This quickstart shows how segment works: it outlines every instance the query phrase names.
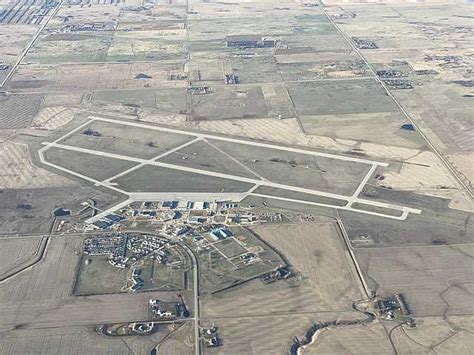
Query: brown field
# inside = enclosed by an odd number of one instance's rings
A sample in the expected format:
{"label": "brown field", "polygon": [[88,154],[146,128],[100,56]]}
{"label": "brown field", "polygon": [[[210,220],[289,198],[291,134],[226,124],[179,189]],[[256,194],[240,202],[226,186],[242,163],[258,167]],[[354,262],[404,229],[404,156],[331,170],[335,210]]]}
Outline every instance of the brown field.
{"label": "brown field", "polygon": [[183,355],[189,355],[193,354],[194,339],[192,335],[194,334],[194,322],[187,322],[179,328],[162,342],[159,343],[157,347],[157,354]]}
{"label": "brown field", "polygon": [[50,354],[54,353],[79,355],[84,354],[129,354],[132,352],[136,354],[149,354],[156,344],[161,341],[174,329],[167,325],[162,325],[158,327],[158,332],[150,336],[135,336],[116,338],[103,336],[96,333],[92,324],[88,326],[48,328],[40,329],[30,329],[26,327],[21,327],[16,330],[3,335],[0,340],[0,353],[5,354]]}
{"label": "brown field", "polygon": [[393,354],[393,349],[390,343],[386,332],[381,324],[377,322],[367,325],[349,326],[324,330],[316,335],[314,339],[314,343],[305,347],[303,354],[355,354]]}
{"label": "brown field", "polygon": [[354,273],[353,268],[344,249],[343,243],[336,226],[332,221],[323,223],[311,223],[267,225],[254,227],[254,229],[264,240],[282,253],[293,267],[301,273],[303,279],[308,279],[313,286],[315,291],[328,307],[339,307],[346,310],[351,307],[352,302],[362,297]]}
{"label": "brown field", "polygon": [[406,297],[407,301],[415,316],[425,316],[474,314],[474,280],[472,270],[472,258],[474,254],[474,245],[469,245],[451,246],[430,246],[379,248],[359,250],[355,251],[357,259],[370,287],[377,290],[380,295],[389,295],[395,293],[403,293]]}
{"label": "brown field", "polygon": [[222,349],[206,350],[206,354],[224,353],[229,354],[275,354],[286,353],[294,336],[301,337],[313,323],[339,319],[359,319],[364,317],[351,309],[352,301],[362,298],[352,271],[343,249],[343,245],[333,222],[320,223],[292,223],[251,227],[262,239],[283,254],[291,265],[299,273],[295,277],[265,285],[258,279],[212,295],[202,295],[201,300],[201,312],[203,324],[215,324],[224,340]]}
{"label": "brown field", "polygon": [[[167,63],[159,62],[161,63],[136,63],[114,64],[69,64],[49,66],[50,65],[28,65],[20,67],[16,75],[9,83],[9,88],[18,91],[26,90],[29,91],[63,91],[121,89],[163,87],[185,87],[186,81],[168,81],[168,72],[181,70],[181,64],[173,62]],[[147,79],[134,79],[139,74],[146,74],[152,78]]]}
{"label": "brown field", "polygon": [[76,297],[72,296],[73,289],[81,248],[82,238],[77,236],[56,236],[50,240],[44,259],[32,268],[14,276],[5,281],[0,289],[0,312],[2,320],[1,329],[10,329],[16,326],[31,328],[49,327],[84,326],[107,322],[124,322],[136,320],[143,320],[148,318],[148,308],[147,303],[150,298],[157,297],[161,299],[173,299],[177,296],[174,292],[166,293],[149,292],[133,294],[122,294]]}
{"label": "brown field", "polygon": [[[448,318],[438,317],[424,317],[416,319],[417,324],[417,328],[398,327],[392,331],[392,339],[399,353],[422,354],[430,354],[434,353],[441,354],[469,354],[474,344],[474,337],[472,333],[474,329],[474,316],[449,316]],[[395,324],[385,323],[389,331]]]}
{"label": "brown field", "polygon": [[4,171],[0,176],[0,186],[3,188],[15,189],[30,188],[44,188],[54,186],[67,186],[76,185],[73,181],[33,165],[30,155],[29,149],[26,145],[9,142],[0,143],[0,171]]}
{"label": "brown field", "polygon": [[0,238],[0,258],[2,261],[0,265],[0,277],[9,271],[26,262],[34,256],[40,245],[42,237],[29,237],[25,238]]}
{"label": "brown field", "polygon": [[229,354],[233,355],[248,354],[287,354],[289,350],[293,337],[302,337],[308,328],[316,321],[323,321],[336,319],[338,317],[351,318],[353,314],[346,314],[325,312],[323,313],[288,315],[269,315],[254,317],[225,317],[206,320],[206,324],[214,323],[219,329],[219,333],[222,337],[224,343],[222,348],[210,349],[205,349],[204,354]]}

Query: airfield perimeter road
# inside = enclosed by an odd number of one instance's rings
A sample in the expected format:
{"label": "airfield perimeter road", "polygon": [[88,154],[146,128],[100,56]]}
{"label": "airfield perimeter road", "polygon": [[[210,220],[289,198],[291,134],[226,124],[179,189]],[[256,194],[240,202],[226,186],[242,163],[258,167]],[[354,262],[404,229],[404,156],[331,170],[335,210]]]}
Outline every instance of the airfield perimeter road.
{"label": "airfield perimeter road", "polygon": [[[103,186],[130,197],[125,202],[132,200],[133,194],[121,189],[109,179],[100,181],[55,164],[46,160],[43,153],[48,149],[54,147],[93,155],[134,162],[141,166],[148,165],[225,179],[247,183],[255,185],[242,196],[244,197],[251,195],[265,198],[296,202],[330,208],[336,208],[361,213],[374,215],[392,219],[405,220],[409,213],[419,214],[422,210],[382,202],[360,199],[358,196],[378,166],[387,166],[387,163],[358,158],[306,150],[271,144],[193,132],[132,122],[93,117],[92,119],[60,137],[52,142],[43,142],[44,146],[38,151],[40,162],[94,183],[97,186]],[[280,150],[353,162],[370,165],[369,170],[353,194],[349,196],[315,190],[273,182],[256,178],[249,178],[161,162],[155,160],[166,155],[166,152],[152,159],[144,159],[62,144],[59,142],[95,120],[173,133],[177,133],[195,137],[191,142],[208,139],[224,141]],[[343,206],[337,206],[309,201],[252,193],[259,186],[264,186],[342,200],[348,202]],[[352,208],[352,204],[356,202],[373,206],[401,211],[402,215],[396,216]],[[101,218],[106,214],[115,211],[117,205],[93,217],[87,222],[91,223]],[[187,142],[180,147],[187,146],[193,143]],[[128,173],[133,169],[127,169]],[[124,175],[124,172],[116,175]],[[175,148],[173,151],[179,150]]]}
{"label": "airfield perimeter road", "polygon": [[459,174],[443,156],[429,139],[423,132],[417,124],[391,92],[381,79],[377,75],[375,71],[367,60],[355,45],[328,14],[325,9],[325,5],[320,1],[320,6],[324,14],[327,18],[348,44],[366,65],[375,79],[377,80],[384,89],[387,94],[401,111],[409,122],[413,125],[418,133],[422,136],[429,146],[432,151],[434,152],[463,188],[473,199],[474,195],[470,187],[465,183],[463,179]]}

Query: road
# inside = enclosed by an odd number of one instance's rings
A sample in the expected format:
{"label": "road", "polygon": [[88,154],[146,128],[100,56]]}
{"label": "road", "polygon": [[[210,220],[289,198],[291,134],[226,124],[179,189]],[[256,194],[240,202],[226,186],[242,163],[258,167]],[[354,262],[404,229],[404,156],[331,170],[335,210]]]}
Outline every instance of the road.
{"label": "road", "polygon": [[199,267],[197,259],[193,251],[184,243],[179,243],[188,253],[191,257],[193,266],[193,284],[194,302],[194,306],[193,310],[194,314],[193,318],[194,322],[194,328],[195,350],[195,355],[201,355],[200,328],[200,306],[199,299],[200,295],[199,284]]}
{"label": "road", "polygon": [[[272,81],[264,83],[267,85],[280,85],[284,83],[300,83],[323,82],[345,81],[350,80],[374,80],[372,76],[360,76],[356,77],[344,78],[314,79],[310,79],[279,81]],[[32,94],[51,94],[64,93],[64,91],[59,89],[43,90],[17,89],[11,94],[19,94],[23,95]],[[158,90],[156,85],[150,87],[136,86],[131,86],[120,88],[112,88],[116,92],[133,90],[148,91]],[[71,88],[67,91],[70,93],[82,93],[89,90],[87,86],[80,88]],[[69,63],[61,63],[61,65],[72,65],[76,66],[81,65],[92,65],[88,62],[82,63],[73,62]],[[125,65],[129,62],[94,62],[94,65],[101,64],[120,64]],[[244,89],[246,87],[254,87],[260,83],[247,83],[245,84],[238,84],[240,88]],[[212,88],[221,87],[228,87],[228,84],[212,82]],[[94,89],[94,92],[110,91],[111,87],[103,87],[101,88]],[[184,90],[189,85],[185,86],[167,85],[166,88],[175,88],[180,87]],[[149,63],[146,61],[133,61],[133,63]]]}
{"label": "road", "polygon": [[[64,135],[51,142],[43,142],[44,146],[38,152],[40,161],[44,164],[81,178],[129,197],[127,200],[111,208],[88,220],[91,223],[132,201],[147,199],[147,195],[152,199],[155,193],[130,193],[120,188],[112,181],[146,165],[154,166],[197,174],[247,183],[254,185],[246,192],[239,194],[240,200],[250,195],[265,198],[345,210],[393,219],[405,220],[410,213],[420,214],[421,210],[398,205],[362,199],[358,197],[361,192],[377,168],[387,166],[385,162],[302,149],[268,143],[233,138],[203,133],[133,122],[100,117],[92,117],[92,118]],[[273,182],[258,176],[251,178],[216,172],[157,161],[161,158],[177,152],[181,149],[202,140],[208,141],[221,141],[265,148],[315,156],[370,165],[369,170],[352,195],[348,196],[344,195]],[[190,140],[175,148],[149,159],[145,159],[72,146],[60,143],[61,141],[91,124],[94,120],[165,132],[190,136]],[[53,147],[105,157],[130,161],[138,164],[102,181],[97,180],[47,161],[44,156],[44,151]],[[347,201],[344,206],[337,206],[304,200],[259,194],[253,191],[260,186],[266,186],[279,189]],[[372,206],[401,211],[401,215],[393,215],[351,208],[353,204],[357,202]],[[186,194],[186,192],[169,192],[174,195]]]}
{"label": "road", "polygon": [[[133,157],[128,156],[72,146],[59,143],[44,143],[46,148],[53,147],[110,158],[125,160],[138,163],[144,165],[149,165],[213,177],[247,183],[259,186],[266,186],[279,189],[319,196],[342,200],[347,202],[346,206],[338,207],[326,204],[314,203],[309,203],[325,207],[338,208],[363,213],[398,219],[405,219],[408,213],[421,213],[421,210],[397,205],[369,200],[361,199],[354,195],[348,196],[315,190],[263,180],[232,175],[194,168]],[[357,202],[372,206],[398,210],[403,212],[401,216],[392,216],[379,213],[354,209],[350,206],[355,202]],[[119,188],[118,188],[109,181],[99,181],[86,177],[88,181],[93,181],[95,184],[113,189],[124,194],[129,193]],[[373,165],[358,188],[356,194],[360,192],[377,166]],[[251,193],[252,195],[277,199],[296,202],[301,200],[289,199]],[[71,171],[76,176],[83,177],[84,175]],[[41,150],[40,161],[45,161]],[[66,168],[58,167],[64,171],[69,171]],[[45,162],[49,165],[56,166],[53,163]]]}
{"label": "road", "polygon": [[57,13],[62,5],[63,0],[61,0],[57,6],[43,22],[43,23],[39,28],[28,45],[24,49],[16,61],[7,75],[0,84],[0,88],[4,87],[13,75],[23,59],[31,48],[33,47],[42,32],[49,22]]}
{"label": "road", "polygon": [[367,299],[371,297],[371,293],[372,293],[367,284],[356,257],[353,250],[352,245],[342,220],[336,210],[337,215],[336,222],[339,228],[348,251],[352,262],[355,268],[356,273],[361,284],[359,286],[361,289],[362,293]]}
{"label": "road", "polygon": [[[249,145],[264,148],[274,149],[296,153],[317,156],[334,159],[371,165],[388,166],[389,163],[361,158],[314,151],[290,147],[268,143],[264,143],[256,141],[245,140],[203,133],[183,130],[146,124],[130,121],[125,121],[94,116],[91,121],[95,120],[129,126],[172,133],[198,137],[206,139]],[[64,137],[60,137],[56,142],[58,142]]]}
{"label": "road", "polygon": [[437,149],[435,146],[423,132],[420,128],[417,123],[408,113],[385,84],[378,76],[368,61],[362,54],[360,50],[355,45],[328,14],[325,9],[325,5],[321,3],[321,8],[324,14],[338,32],[350,46],[352,49],[367,66],[369,69],[372,75],[379,83],[385,91],[386,93],[393,101],[403,114],[408,121],[412,124],[415,129],[423,138],[426,141],[432,152],[434,152],[458,182],[458,183],[473,199],[474,195],[470,188],[459,175],[456,171]]}

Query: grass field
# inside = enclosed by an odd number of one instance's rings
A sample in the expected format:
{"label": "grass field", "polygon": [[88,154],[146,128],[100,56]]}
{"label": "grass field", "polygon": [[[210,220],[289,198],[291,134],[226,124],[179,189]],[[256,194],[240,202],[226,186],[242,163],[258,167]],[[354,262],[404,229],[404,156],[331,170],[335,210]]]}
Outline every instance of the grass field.
{"label": "grass field", "polygon": [[[76,281],[74,293],[77,295],[89,295],[115,293],[120,293],[127,283],[127,277],[128,269],[122,269],[112,266],[108,261],[108,256],[91,256],[85,255],[81,260],[81,264],[78,273]],[[86,260],[90,260],[87,265]]]}
{"label": "grass field", "polygon": [[37,166],[33,163],[30,154],[30,148],[26,145],[9,142],[0,143],[0,170],[5,172],[0,177],[0,187],[11,189],[34,188],[38,189],[42,188],[64,186],[71,186],[75,184],[73,181],[53,173]]}
{"label": "grass field", "polygon": [[216,141],[211,142],[232,156],[253,171],[266,178],[274,182],[317,190],[343,194],[349,194],[354,191],[362,179],[364,175],[368,172],[369,166],[365,164],[343,161],[335,159],[268,148],[257,147],[236,143]]}
{"label": "grass field", "polygon": [[374,79],[368,79],[364,80],[349,80],[319,83],[320,82],[294,83],[287,84],[292,99],[299,115],[318,115],[371,112],[379,112],[396,111],[397,108],[393,102],[384,92],[380,85]]}
{"label": "grass field", "polygon": [[[270,248],[263,243],[252,233],[245,229],[240,227],[232,229],[235,237],[240,243],[232,239],[228,239],[215,243],[207,249],[200,251],[197,255],[200,261],[201,269],[200,273],[203,292],[208,293],[216,292],[224,289],[250,280],[277,268],[285,265],[284,260]],[[237,256],[247,252],[251,252],[257,255],[256,260],[246,264]]]}
{"label": "grass field", "polygon": [[117,183],[119,187],[127,191],[134,192],[153,192],[157,191],[164,192],[244,192],[252,188],[251,184],[221,178],[213,177],[166,168],[151,166],[147,165],[138,169],[113,181]]}
{"label": "grass field", "polygon": [[140,277],[144,282],[143,289],[144,291],[153,290],[160,290],[164,291],[169,290],[183,290],[187,288],[188,280],[188,268],[177,268],[161,264],[148,258],[141,265],[141,272]]}
{"label": "grass field", "polygon": [[191,107],[193,120],[214,120],[232,118],[254,118],[267,117],[268,113],[261,87],[257,86],[241,86],[237,87],[230,85],[226,86],[221,86],[213,88],[213,92],[205,95],[189,95],[192,103]]}
{"label": "grass field", "polygon": [[240,245],[235,239],[231,238],[229,239],[225,239],[219,242],[213,244],[215,248],[216,248],[223,254],[228,258],[232,258],[242,254],[246,252],[248,250],[247,249]]}
{"label": "grass field", "polygon": [[[188,136],[173,133],[150,130],[138,127],[125,126],[118,123],[112,123],[100,121],[94,121],[76,133],[64,139],[59,143],[95,150],[147,159],[149,159],[186,142],[192,139]],[[87,135],[83,133],[88,130],[98,132],[100,136]]]}
{"label": "grass field", "polygon": [[128,161],[105,157],[53,147],[47,150],[44,154],[47,161],[81,174],[98,180],[103,180],[113,176],[123,171],[136,165],[137,163]]}
{"label": "grass field", "polygon": [[155,90],[150,90],[146,88],[141,89],[131,90],[107,90],[93,92],[92,100],[96,102],[107,102],[121,104],[130,107],[159,109],[160,114],[181,114],[186,112],[186,91],[182,88],[166,88]]}
{"label": "grass field", "polygon": [[247,169],[233,160],[226,154],[212,146],[207,142],[199,141],[172,154],[160,159],[160,161],[172,164],[177,164],[183,166],[200,169],[204,169],[215,172],[228,174],[252,178],[256,178],[256,175],[252,173]]}
{"label": "grass field", "polygon": [[325,204],[336,206],[343,206],[347,204],[347,201],[338,199],[315,195],[291,191],[275,188],[264,186],[260,186],[253,192],[260,194],[264,194],[270,196],[281,197],[285,198],[301,200],[308,201],[316,203]]}

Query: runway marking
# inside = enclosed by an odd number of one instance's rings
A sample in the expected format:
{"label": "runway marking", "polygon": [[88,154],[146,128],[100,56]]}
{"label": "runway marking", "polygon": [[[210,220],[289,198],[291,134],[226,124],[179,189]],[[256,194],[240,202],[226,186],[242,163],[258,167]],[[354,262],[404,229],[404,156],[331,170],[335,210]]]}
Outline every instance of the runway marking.
{"label": "runway marking", "polygon": [[[90,224],[109,214],[131,202],[159,198],[164,196],[179,196],[194,194],[185,192],[132,192],[126,191],[117,186],[115,180],[147,165],[160,167],[169,169],[252,184],[252,188],[245,192],[237,193],[197,193],[204,197],[219,197],[231,196],[239,202],[249,196],[254,196],[258,197],[344,210],[398,220],[405,220],[410,213],[419,214],[422,210],[403,206],[359,198],[360,194],[375,171],[380,166],[388,166],[388,163],[338,155],[282,146],[274,144],[250,141],[170,128],[98,117],[94,117],[52,142],[44,142],[42,148],[37,151],[42,163],[91,182],[98,186],[104,187],[128,196],[128,199],[87,220]],[[180,165],[161,162],[159,159],[176,152],[199,141],[217,140],[285,151],[371,165],[370,168],[353,193],[349,196],[273,182],[258,176],[251,178],[216,172],[203,169],[193,168]],[[155,130],[165,132],[176,133],[193,137],[195,138],[150,159],[143,159],[120,154],[111,153],[59,143],[95,120]],[[104,180],[100,181],[48,161],[44,158],[44,152],[52,147],[115,159],[130,161],[138,164]],[[254,191],[260,186],[266,186],[279,189],[346,201],[346,205],[338,206],[329,204],[257,193]],[[398,211],[402,214],[398,216],[352,208],[353,203],[359,203]]]}
{"label": "runway marking", "polygon": [[91,119],[101,121],[124,125],[166,132],[205,138],[207,139],[216,140],[255,146],[292,152],[323,157],[340,160],[360,163],[372,165],[388,166],[388,163],[372,160],[360,158],[320,152],[272,144],[226,137],[203,133],[194,132],[172,128],[151,125],[129,121],[124,121],[95,116],[91,116]]}

